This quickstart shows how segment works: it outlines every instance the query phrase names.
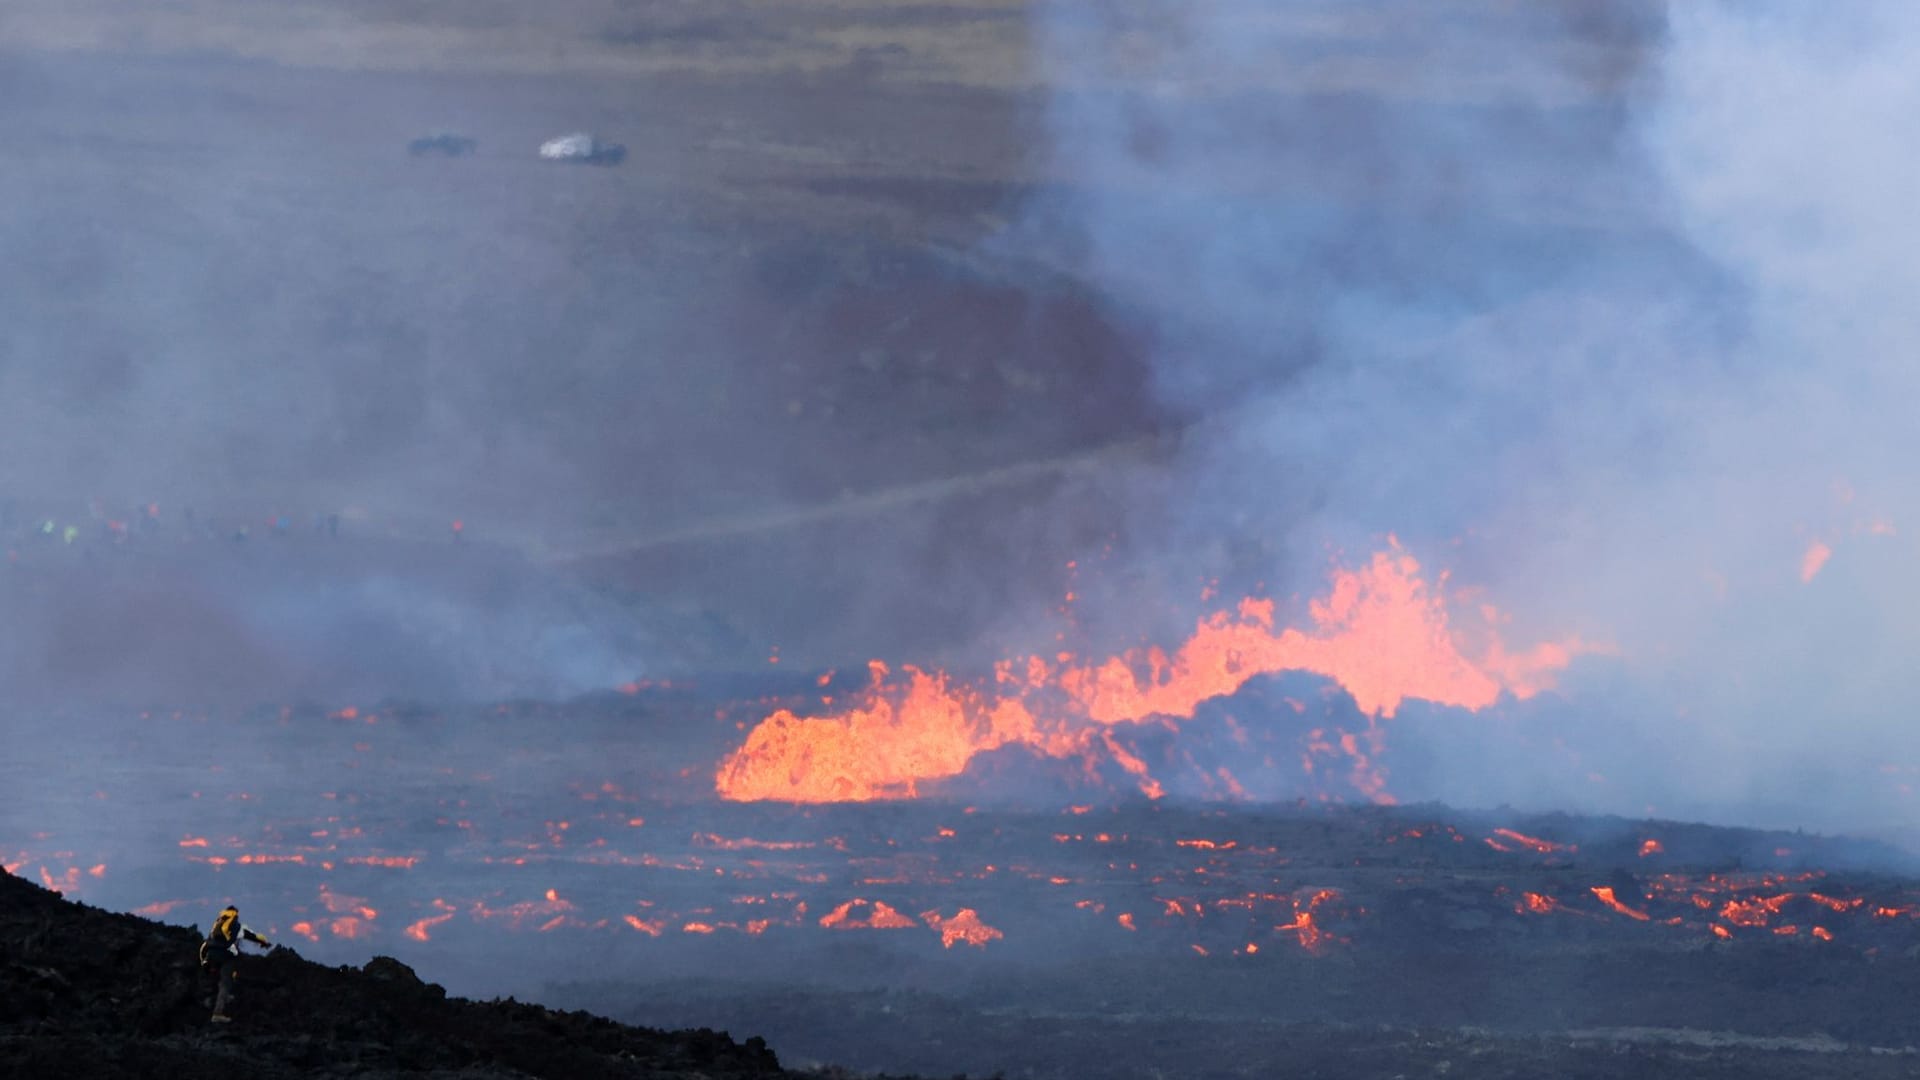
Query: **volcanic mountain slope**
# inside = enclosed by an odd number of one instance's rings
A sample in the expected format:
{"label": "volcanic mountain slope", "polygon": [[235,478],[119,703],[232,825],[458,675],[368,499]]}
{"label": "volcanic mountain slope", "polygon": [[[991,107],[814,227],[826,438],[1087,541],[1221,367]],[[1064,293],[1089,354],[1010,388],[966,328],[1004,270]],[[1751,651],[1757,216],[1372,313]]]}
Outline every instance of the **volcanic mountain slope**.
{"label": "volcanic mountain slope", "polygon": [[237,1023],[212,1028],[196,963],[198,932],[66,901],[58,894],[0,871],[0,1076],[259,1078],[325,1075],[436,1075],[472,1078],[536,1077],[765,1078],[794,1076],[757,1037],[741,1043],[712,1030],[665,1032],[621,1025],[583,1012],[560,1012],[528,1003],[453,999],[392,958],[375,957],[360,969],[323,967],[283,947],[243,964]]}

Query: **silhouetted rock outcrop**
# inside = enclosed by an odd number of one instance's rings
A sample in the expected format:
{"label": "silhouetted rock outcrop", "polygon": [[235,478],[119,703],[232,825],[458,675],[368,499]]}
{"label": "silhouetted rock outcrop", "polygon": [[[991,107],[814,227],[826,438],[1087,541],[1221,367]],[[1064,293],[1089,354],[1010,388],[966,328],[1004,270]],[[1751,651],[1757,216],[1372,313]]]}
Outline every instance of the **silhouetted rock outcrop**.
{"label": "silhouetted rock outcrop", "polygon": [[792,1076],[758,1037],[741,1043],[711,1030],[664,1032],[627,1026],[584,1012],[561,1012],[517,1001],[475,1002],[452,997],[394,958],[374,957],[360,969],[319,966],[284,947],[242,962],[242,996],[235,1024],[212,1026],[196,961],[199,932],[67,901],[59,894],[0,871],[0,1076],[268,1078],[318,1075],[601,1078],[649,1077],[762,1078]]}

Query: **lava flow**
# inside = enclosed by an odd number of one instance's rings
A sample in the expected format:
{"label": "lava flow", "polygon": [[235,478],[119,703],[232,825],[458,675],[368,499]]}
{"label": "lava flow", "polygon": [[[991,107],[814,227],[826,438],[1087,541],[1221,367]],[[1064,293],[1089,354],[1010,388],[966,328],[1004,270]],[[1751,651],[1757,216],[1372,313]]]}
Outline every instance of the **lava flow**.
{"label": "lava flow", "polygon": [[[1068,653],[999,664],[992,687],[969,685],[947,673],[907,667],[902,683],[878,660],[871,664],[873,683],[857,705],[836,714],[803,718],[784,708],[766,717],[720,765],[714,784],[722,798],[740,801],[842,802],[915,797],[923,783],[958,776],[981,754],[1014,745],[1051,758],[1084,760],[1091,773],[1101,752],[1124,769],[1150,798],[1164,793],[1148,764],[1112,736],[1119,726],[1192,718],[1199,703],[1233,694],[1255,676],[1284,672],[1310,672],[1338,682],[1371,720],[1368,732],[1315,743],[1355,759],[1356,787],[1374,801],[1388,801],[1382,776],[1366,760],[1381,744],[1373,719],[1390,718],[1408,697],[1477,711],[1496,702],[1504,692],[1523,699],[1551,686],[1553,675],[1585,648],[1576,640],[1510,654],[1493,631],[1499,613],[1482,606],[1488,645],[1470,660],[1450,625],[1445,597],[1423,577],[1418,562],[1395,543],[1358,570],[1335,570],[1329,592],[1309,605],[1311,629],[1275,628],[1273,600],[1249,598],[1200,620],[1193,634],[1171,656],[1156,646],[1090,664]],[[1238,784],[1227,774],[1220,778],[1231,792]]]}

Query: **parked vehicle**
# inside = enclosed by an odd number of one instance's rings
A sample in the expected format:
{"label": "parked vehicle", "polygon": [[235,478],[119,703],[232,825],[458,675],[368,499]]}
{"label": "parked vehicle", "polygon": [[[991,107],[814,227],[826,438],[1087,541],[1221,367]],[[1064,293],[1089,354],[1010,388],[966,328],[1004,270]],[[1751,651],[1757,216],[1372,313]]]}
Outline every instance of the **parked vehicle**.
{"label": "parked vehicle", "polygon": [[472,154],[477,147],[477,141],[471,138],[451,133],[436,133],[413,139],[408,145],[408,154],[418,157],[429,156],[462,157]]}
{"label": "parked vehicle", "polygon": [[605,142],[588,133],[573,133],[549,140],[541,145],[539,152],[540,158],[551,161],[611,166],[619,164],[624,160],[627,151],[624,145]]}

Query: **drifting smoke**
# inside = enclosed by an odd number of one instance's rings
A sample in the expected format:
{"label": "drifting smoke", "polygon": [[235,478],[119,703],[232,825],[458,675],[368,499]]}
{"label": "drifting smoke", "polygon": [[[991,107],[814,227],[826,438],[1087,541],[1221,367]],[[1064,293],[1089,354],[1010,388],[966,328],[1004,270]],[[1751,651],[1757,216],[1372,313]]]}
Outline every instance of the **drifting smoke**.
{"label": "drifting smoke", "polygon": [[[843,125],[870,89],[859,72],[804,76],[764,51],[782,12],[695,19],[695,39],[754,61],[722,95],[696,56],[670,46],[683,15],[572,4],[479,15],[460,3],[333,13],[319,31],[299,4],[226,5],[190,14],[32,3],[4,11],[10,55],[0,67],[0,136],[12,148],[0,176],[0,533],[23,560],[0,632],[0,683],[81,695],[111,680],[142,701],[198,699],[210,683],[269,700],[333,681],[332,698],[365,692],[462,698],[566,692],[646,674],[757,663],[770,643],[815,644],[820,664],[843,663],[847,638],[918,647],[975,617],[987,575],[907,592],[867,584],[991,561],[1008,598],[1060,561],[1023,554],[1056,523],[996,528],[960,501],[941,483],[1035,457],[1056,461],[1141,426],[1135,377],[1100,378],[1132,362],[1085,295],[1033,295],[1019,282],[961,268],[893,227],[843,219],[876,159],[849,153]],[[127,573],[208,618],[113,620],[117,594],[51,577],[93,578],[76,551],[120,540],[152,507],[163,528],[135,532],[149,551],[272,532],[282,519],[310,539],[315,515],[339,514],[363,558],[340,583],[302,579],[304,551],[256,589],[207,588],[237,560],[216,555]],[[586,562],[581,552],[610,553],[581,576],[623,586],[631,620],[580,594],[509,609],[498,593],[541,590],[516,579]],[[621,169],[568,168],[534,158],[541,141],[584,124],[631,146]],[[467,543],[525,555],[528,565],[419,575],[420,559],[438,560],[458,519]],[[989,155],[1010,141],[1001,97],[963,93],[940,108],[974,115]],[[302,672],[294,683],[229,658],[253,649],[241,625]],[[854,177],[843,190],[791,167],[802,144]],[[413,140],[446,129],[473,141],[458,159],[410,152]],[[607,79],[607,70],[647,70],[652,41],[695,74]],[[59,680],[34,665],[55,636],[64,659]],[[951,203],[935,184],[928,217],[974,217]],[[155,656],[160,679],[126,674],[128,654]],[[866,200],[895,216],[893,188],[883,177]],[[882,529],[834,501],[874,491],[860,506]],[[1053,363],[1044,381],[1028,373],[1036,353]],[[501,627],[500,632],[439,631],[460,622]],[[1054,401],[1071,399],[1083,418],[1060,418]],[[635,649],[647,634],[673,648]]]}
{"label": "drifting smoke", "polygon": [[[1335,552],[1363,552],[1389,532],[1513,612],[1509,631],[1526,642],[1570,634],[1615,644],[1619,656],[1577,667],[1567,700],[1532,704],[1495,723],[1460,716],[1407,725],[1419,743],[1412,795],[1466,802],[1527,801],[1848,826],[1912,818],[1901,769],[1920,756],[1906,713],[1920,692],[1907,659],[1920,641],[1906,537],[1914,527],[1914,271],[1903,204],[1920,162],[1897,133],[1920,106],[1911,57],[1920,16],[1896,2],[1856,6],[1839,18],[1781,5],[1492,5],[1145,3],[1121,6],[1049,5],[1042,19],[1061,192],[1037,208],[1019,242],[1076,252],[1082,270],[1152,329],[1158,394],[1191,421],[1177,461],[1134,482],[1134,550],[1171,583],[1209,577],[1310,591]],[[1089,583],[1081,621],[1117,625],[1134,612]]]}
{"label": "drifting smoke", "polygon": [[[1031,6],[1036,77],[1048,95],[1043,195],[1000,243],[1099,290],[1107,319],[1076,289],[1042,290],[928,266],[869,287],[907,246],[712,220],[616,170],[546,170],[524,152],[586,112],[617,126],[657,175],[719,143],[671,98],[610,102],[605,87],[337,71],[227,59],[21,51],[0,68],[0,137],[21,148],[0,170],[0,486],[25,515],[69,514],[96,530],[127,505],[199,506],[202,524],[355,509],[409,543],[470,519],[470,542],[565,545],[574,529],[683,538],[668,574],[700,572],[717,519],[780,541],[713,560],[705,611],[779,607],[790,663],[846,663],[845,641],[879,642],[893,663],[932,662],[954,639],[985,639],[993,659],[1055,647],[1035,586],[1075,556],[1072,649],[1095,663],[1181,638],[1246,595],[1274,598],[1273,632],[1310,629],[1310,603],[1398,537],[1458,616],[1486,605],[1510,647],[1604,641],[1614,656],[1576,660],[1553,694],[1471,715],[1410,697],[1388,731],[1395,796],[1839,824],[1902,812],[1916,740],[1902,720],[1919,628],[1902,602],[1913,505],[1909,286],[1900,204],[1917,165],[1893,138],[1920,96],[1903,60],[1920,29],[1905,7],[1871,2],[1825,22],[1778,5],[1139,2]],[[646,673],[650,640],[693,636],[635,626],[601,601],[526,585],[502,562],[422,572],[420,545],[311,585],[209,553],[161,578],[138,565],[42,564],[11,579],[0,674],[56,695],[133,660],[177,680],[128,678],[123,696],[166,695],[232,675],[250,698],[331,685],[353,694],[562,694]],[[1028,487],[935,492],[886,531],[801,515],[807,536],[778,537],[781,509],[1136,438],[1170,417],[1180,433],[1171,459],[1116,476],[1080,471],[1047,511]],[[775,147],[840,136],[805,127],[819,86],[769,82],[779,103],[741,121]],[[409,160],[407,140],[449,124],[480,139],[473,161]],[[117,575],[144,590],[134,601],[47,582]],[[1250,720],[1197,701],[1195,719],[1230,729]],[[1244,693],[1301,699],[1275,672]],[[1355,691],[1344,731],[1361,731],[1369,697]]]}
{"label": "drifting smoke", "polygon": [[[798,243],[788,234],[743,241],[635,189],[636,170],[570,169],[534,159],[539,141],[595,115],[643,152],[648,173],[672,176],[686,135],[614,89],[552,75],[539,95],[459,76],[343,73],[273,36],[276,11],[179,19],[186,55],[130,30],[125,55],[33,46],[71,29],[52,8],[7,16],[24,44],[0,66],[0,137],[14,147],[0,176],[0,532],[23,561],[7,583],[0,677],[10,690],[151,700],[388,694],[464,699],[604,689],[668,661],[638,642],[659,621],[548,577],[534,556],[590,531],[657,533],[789,497],[795,480],[775,465],[792,460],[826,473],[846,454],[785,452],[799,424],[780,424],[799,374],[764,372],[765,341],[742,330],[742,309],[780,311],[798,288],[767,269]],[[461,161],[408,155],[408,141],[447,125],[478,142]],[[353,554],[314,554],[316,522],[331,514]],[[148,506],[158,527],[94,562],[115,524],[145,525]],[[284,65],[233,59],[226,42],[255,35]],[[447,554],[452,521],[486,554]],[[304,548],[264,550],[284,520]],[[831,287],[825,271],[805,278],[804,288]]]}

